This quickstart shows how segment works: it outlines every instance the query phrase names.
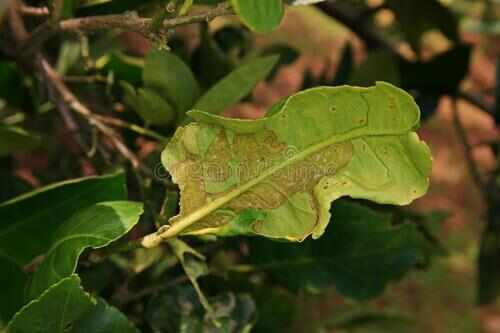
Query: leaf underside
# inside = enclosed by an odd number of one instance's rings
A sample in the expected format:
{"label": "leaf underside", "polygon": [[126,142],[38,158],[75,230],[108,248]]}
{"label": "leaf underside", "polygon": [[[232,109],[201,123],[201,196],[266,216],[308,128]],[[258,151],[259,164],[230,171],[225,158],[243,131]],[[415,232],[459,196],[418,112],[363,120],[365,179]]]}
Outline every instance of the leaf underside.
{"label": "leaf underside", "polygon": [[179,128],[162,154],[162,161],[181,190],[180,214],[170,220],[171,224],[181,223],[186,227],[182,234],[209,234],[226,235],[249,234],[300,242],[310,235],[315,239],[321,236],[330,220],[330,202],[344,196],[371,200],[379,203],[405,205],[427,192],[431,161],[430,151],[413,130],[418,126],[420,114],[418,107],[408,93],[387,83],[380,82],[370,88],[347,87],[322,87],[310,89],[292,96],[278,109],[274,109],[264,119],[252,120],[231,119],[200,111],[191,111],[187,114],[196,121],[187,126]]}

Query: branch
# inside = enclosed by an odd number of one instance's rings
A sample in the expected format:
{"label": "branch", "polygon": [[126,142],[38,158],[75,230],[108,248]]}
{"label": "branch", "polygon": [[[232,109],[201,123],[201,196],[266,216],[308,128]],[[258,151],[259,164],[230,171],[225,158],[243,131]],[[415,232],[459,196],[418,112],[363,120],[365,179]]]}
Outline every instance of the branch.
{"label": "branch", "polygon": [[456,98],[452,99],[453,118],[453,122],[458,135],[460,141],[464,148],[464,153],[466,162],[471,176],[481,194],[486,201],[489,196],[486,190],[485,184],[482,178],[477,165],[473,158],[472,153],[472,147],[468,141],[467,134],[464,128],[460,117]]}
{"label": "branch", "polygon": [[[41,25],[33,32],[31,37],[25,44],[23,51],[24,54],[29,54],[38,49],[47,40],[58,33],[67,32],[90,32],[109,29],[120,29],[138,32],[150,39],[154,37],[152,30],[153,26],[153,19],[140,17],[135,13],[125,13],[127,14],[95,16],[63,20],[59,22],[54,22],[48,21]],[[166,30],[179,26],[189,24],[209,21],[219,16],[230,15],[235,14],[228,4],[221,4],[203,13],[194,15],[178,17],[164,20],[161,27]]]}
{"label": "branch", "polygon": [[75,96],[67,87],[64,83],[63,80],[47,61],[40,55],[38,55],[36,63],[38,70],[42,73],[49,88],[53,92],[51,97],[56,105],[60,108],[68,107],[88,120],[90,124],[94,126],[103,134],[111,140],[120,154],[130,161],[132,165],[135,169],[139,168],[139,161],[133,152],[129,150],[127,146],[120,140],[114,130],[105,124],[83,104]]}
{"label": "branch", "polygon": [[46,7],[36,7],[28,6],[23,4],[19,7],[19,11],[22,15],[29,16],[48,16],[50,13],[48,8]]}

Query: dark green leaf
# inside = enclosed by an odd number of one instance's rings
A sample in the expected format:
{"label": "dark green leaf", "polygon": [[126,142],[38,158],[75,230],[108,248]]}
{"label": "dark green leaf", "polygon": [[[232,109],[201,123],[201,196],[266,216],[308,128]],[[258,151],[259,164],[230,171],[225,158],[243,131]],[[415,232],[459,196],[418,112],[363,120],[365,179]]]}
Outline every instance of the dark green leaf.
{"label": "dark green leaf", "polygon": [[300,244],[271,242],[260,238],[250,239],[251,261],[256,265],[256,269],[265,270],[280,283],[294,290],[307,289],[314,291],[334,285],[341,294],[357,299],[367,299],[381,294],[388,283],[399,279],[409,270],[417,264],[422,256],[420,236],[414,225],[403,225],[391,228],[389,216],[378,213],[356,203],[340,200],[333,204],[332,213],[335,219],[330,225],[323,236],[317,240],[308,240]]}
{"label": "dark green leaf", "polygon": [[34,300],[23,307],[12,319],[6,329],[8,333],[43,333],[47,332],[56,333],[65,333],[74,322],[88,311],[95,305],[95,301],[81,288],[79,278],[75,275],[65,278],[45,291],[38,299]]}
{"label": "dark green leaf", "polygon": [[143,76],[144,86],[155,91],[172,105],[174,106],[178,113],[178,120],[181,120],[188,109],[192,107],[199,95],[199,89],[198,84],[193,74],[188,66],[177,56],[170,52],[162,50],[153,50],[147,55]]}
{"label": "dark green leaf", "polygon": [[235,104],[250,93],[257,83],[263,80],[270,72],[279,59],[279,56],[268,56],[270,57],[258,58],[253,60],[239,67],[229,74],[214,86],[199,99],[193,108],[199,110],[219,114],[229,107]]}
{"label": "dark green leaf", "polygon": [[122,171],[108,176],[83,178],[54,184],[23,195],[4,203],[0,204],[0,252],[22,266],[26,265],[35,257],[46,252],[53,245],[52,240],[54,234],[59,227],[65,223],[68,218],[77,212],[89,206],[102,201],[121,200],[126,199],[125,178]]}
{"label": "dark green leaf", "polygon": [[142,76],[144,64],[142,59],[137,58],[123,54],[120,52],[114,52],[104,56],[104,57],[100,59],[98,63],[98,67],[102,69],[105,73],[112,73],[115,81],[125,81],[129,83],[134,86],[139,86],[142,82]]}
{"label": "dark green leaf", "polygon": [[80,254],[87,248],[98,248],[103,247],[127,233],[138,221],[143,211],[141,203],[120,201],[116,202],[99,203],[78,212],[62,224],[52,237],[52,246],[45,255],[45,259],[35,273],[30,287],[29,298],[32,299],[37,297],[47,288],[61,279],[74,273]]}
{"label": "dark green leaf", "polygon": [[133,86],[122,80],[121,85],[124,91],[124,101],[129,106],[142,118],[147,125],[154,125],[158,126],[171,124],[170,123],[175,119],[176,115],[175,111],[169,103],[160,95],[153,90],[140,88],[136,91]]}
{"label": "dark green leaf", "polygon": [[25,274],[19,266],[15,263],[6,258],[0,257],[0,284],[1,288],[0,307],[0,329],[7,324],[7,323],[15,313],[19,310],[23,303],[25,286],[27,278]]}
{"label": "dark green leaf", "polygon": [[139,332],[123,313],[114,307],[109,305],[103,299],[99,299],[97,304],[91,311],[87,313],[77,321],[74,324],[71,333],[139,333]]}

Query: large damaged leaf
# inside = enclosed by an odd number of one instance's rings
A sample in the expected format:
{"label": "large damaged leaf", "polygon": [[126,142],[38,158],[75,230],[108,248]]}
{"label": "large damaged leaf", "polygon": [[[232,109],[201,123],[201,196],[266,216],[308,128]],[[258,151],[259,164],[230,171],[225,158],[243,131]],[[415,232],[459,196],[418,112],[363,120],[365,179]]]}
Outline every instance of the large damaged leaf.
{"label": "large damaged leaf", "polygon": [[304,91],[290,97],[277,108],[273,108],[266,118],[255,120],[230,119],[200,111],[192,111],[188,113],[196,122],[178,129],[162,155],[162,161],[181,190],[180,214],[172,219],[170,228],[145,239],[145,246],[153,246],[162,239],[178,234],[213,234],[222,235],[251,234],[292,241],[301,241],[310,235],[315,239],[322,235],[330,219],[330,202],[344,196],[371,200],[379,203],[405,205],[427,192],[431,161],[430,151],[413,130],[418,126],[420,113],[412,97],[405,92],[389,84],[381,82],[370,88],[347,87],[319,87]]}

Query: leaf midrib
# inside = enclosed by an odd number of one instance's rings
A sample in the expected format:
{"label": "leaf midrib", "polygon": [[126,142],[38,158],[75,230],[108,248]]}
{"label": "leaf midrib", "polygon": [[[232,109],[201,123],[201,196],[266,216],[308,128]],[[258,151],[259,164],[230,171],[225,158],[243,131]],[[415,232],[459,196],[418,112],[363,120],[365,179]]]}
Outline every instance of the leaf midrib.
{"label": "leaf midrib", "polygon": [[288,159],[269,168],[263,172],[257,177],[243,184],[231,191],[199,209],[184,217],[175,223],[165,232],[161,234],[161,238],[170,238],[201,219],[207,216],[219,208],[223,206],[282,169],[304,159],[308,156],[313,154],[331,145],[340,143],[364,137],[377,137],[398,136],[406,134],[412,131],[412,129],[397,131],[380,134],[364,134],[353,135],[350,133],[340,134],[329,139],[310,146]]}

